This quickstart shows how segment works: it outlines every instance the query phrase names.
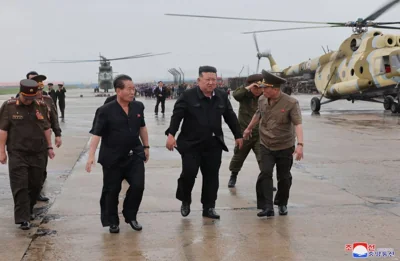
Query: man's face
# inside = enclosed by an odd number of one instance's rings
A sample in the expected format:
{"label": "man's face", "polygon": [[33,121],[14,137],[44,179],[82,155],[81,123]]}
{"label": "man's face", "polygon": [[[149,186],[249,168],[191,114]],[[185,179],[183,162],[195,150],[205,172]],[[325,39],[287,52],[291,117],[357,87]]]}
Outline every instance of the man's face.
{"label": "man's face", "polygon": [[217,86],[217,77],[216,73],[209,72],[207,73],[202,73],[202,77],[201,75],[198,79],[198,84],[201,90],[206,93],[212,93]]}
{"label": "man's face", "polygon": [[40,99],[41,97],[42,99],[43,94],[43,90],[42,89],[38,89],[36,96],[36,97]]}
{"label": "man's face", "polygon": [[251,92],[254,96],[258,97],[259,96],[263,93],[263,89],[258,87],[259,86],[254,85],[256,86],[254,86],[251,88]]}
{"label": "man's face", "polygon": [[266,87],[263,88],[263,93],[266,98],[272,98],[276,96],[279,91],[279,88],[274,88],[266,86]]}
{"label": "man's face", "polygon": [[22,94],[19,95],[20,99],[20,100],[23,104],[28,105],[32,104],[33,100],[31,99],[26,99],[24,95]]}
{"label": "man's face", "polygon": [[124,84],[124,88],[122,89],[117,88],[117,93],[118,97],[124,101],[129,102],[133,101],[135,94],[135,87],[133,82],[128,80],[123,81]]}

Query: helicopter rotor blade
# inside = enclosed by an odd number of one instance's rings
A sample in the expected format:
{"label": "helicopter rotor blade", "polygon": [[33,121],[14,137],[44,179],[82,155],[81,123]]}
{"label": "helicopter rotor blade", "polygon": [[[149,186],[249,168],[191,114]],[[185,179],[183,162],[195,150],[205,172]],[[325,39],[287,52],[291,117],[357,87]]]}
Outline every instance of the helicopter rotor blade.
{"label": "helicopter rotor blade", "polygon": [[258,42],[257,41],[256,34],[253,34],[253,37],[255,44],[257,52],[257,53],[261,52],[259,50]]}
{"label": "helicopter rotor blade", "polygon": [[124,57],[118,58],[106,59],[109,61],[120,60],[129,59],[133,59],[142,58],[155,56],[168,54],[171,52],[166,52],[166,53],[150,54],[149,55],[135,56]]}
{"label": "helicopter rotor blade", "polygon": [[378,26],[371,26],[375,28],[390,29],[400,29],[400,27],[396,27],[384,26],[376,25]]}
{"label": "helicopter rotor blade", "polygon": [[283,31],[293,30],[310,29],[324,28],[339,27],[343,27],[345,26],[337,25],[333,25],[331,26],[323,26],[305,27],[301,27],[287,28],[279,29],[263,30],[247,32],[242,32],[242,34],[249,34],[262,33],[266,32]]}
{"label": "helicopter rotor blade", "polygon": [[400,24],[400,22],[377,22],[373,24],[378,25],[383,25],[396,24]]}
{"label": "helicopter rotor blade", "polygon": [[395,5],[399,3],[400,1],[400,0],[392,0],[386,4],[376,11],[363,20],[364,24],[367,21],[372,21],[376,19],[391,8]]}
{"label": "helicopter rotor blade", "polygon": [[259,71],[259,68],[260,58],[258,58],[257,66],[256,73],[256,75]]}
{"label": "helicopter rotor blade", "polygon": [[212,16],[196,15],[180,14],[166,14],[164,15],[171,16],[190,17],[204,18],[217,19],[236,20],[255,21],[275,22],[292,23],[298,23],[317,24],[321,24],[340,25],[345,25],[344,23],[332,22],[326,22],[306,21],[302,21],[282,20],[265,19],[249,18],[230,17]]}

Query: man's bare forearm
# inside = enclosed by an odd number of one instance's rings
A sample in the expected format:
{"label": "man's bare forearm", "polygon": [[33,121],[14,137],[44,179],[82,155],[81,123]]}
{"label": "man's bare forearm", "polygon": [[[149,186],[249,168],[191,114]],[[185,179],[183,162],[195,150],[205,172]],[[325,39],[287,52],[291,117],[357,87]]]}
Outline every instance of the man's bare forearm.
{"label": "man's bare forearm", "polygon": [[44,131],[45,136],[48,146],[48,147],[52,147],[51,134],[51,129],[48,129]]}
{"label": "man's bare forearm", "polygon": [[89,157],[95,157],[95,153],[96,151],[101,138],[100,136],[93,135],[91,140],[89,153]]}
{"label": "man's bare forearm", "polygon": [[8,132],[3,130],[0,130],[0,150],[1,152],[5,152],[5,148],[8,135]]}
{"label": "man's bare forearm", "polygon": [[149,146],[148,136],[148,132],[147,127],[141,127],[140,130],[139,134],[143,145],[145,146]]}
{"label": "man's bare forearm", "polygon": [[261,118],[261,116],[259,112],[256,112],[253,116],[253,117],[247,128],[248,129],[252,130],[255,126],[256,125],[258,124]]}
{"label": "man's bare forearm", "polygon": [[303,143],[303,131],[302,124],[297,124],[299,125],[295,125],[295,130],[297,138],[297,140],[299,143]]}

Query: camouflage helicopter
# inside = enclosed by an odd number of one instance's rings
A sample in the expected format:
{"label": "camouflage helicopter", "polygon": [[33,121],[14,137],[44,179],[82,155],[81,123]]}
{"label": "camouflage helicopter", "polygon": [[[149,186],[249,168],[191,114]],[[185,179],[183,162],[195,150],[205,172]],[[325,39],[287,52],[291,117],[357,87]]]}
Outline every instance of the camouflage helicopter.
{"label": "camouflage helicopter", "polygon": [[[178,14],[164,14],[171,16],[176,16],[221,19],[253,21],[260,21],[294,23],[325,24],[325,26],[302,27],[246,32],[243,34],[253,34],[256,42],[258,59],[265,57],[269,59],[272,71],[285,78],[308,74],[313,77],[317,89],[321,96],[312,98],[311,103],[312,112],[319,112],[321,105],[344,99],[354,102],[356,100],[383,103],[385,110],[390,110],[394,113],[400,112],[400,90],[399,86],[400,78],[400,35],[384,34],[378,30],[367,31],[369,27],[381,29],[400,29],[400,27],[386,26],[393,24],[400,24],[400,22],[373,22],[381,15],[400,2],[400,0],[392,0],[364,19],[360,18],[355,21],[342,23],[338,22],[327,22],[297,21],[262,19],[226,17]],[[353,35],[344,40],[337,51],[330,51],[319,57],[290,66],[281,71],[277,65],[270,52],[259,52],[255,34],[265,32],[319,28],[327,27],[352,27]],[[383,97],[383,101],[376,99]],[[324,96],[327,100],[322,102]]]}
{"label": "camouflage helicopter", "polygon": [[117,58],[113,58],[109,59],[100,54],[99,55],[99,59],[89,60],[53,60],[49,62],[44,63],[74,63],[95,62],[99,62],[100,64],[98,75],[98,89],[103,89],[106,93],[108,90],[113,88],[113,73],[114,75],[113,69],[111,65],[111,61],[119,60],[132,59],[144,58],[154,56],[169,54],[170,53],[160,53],[158,54],[146,53],[136,55]]}

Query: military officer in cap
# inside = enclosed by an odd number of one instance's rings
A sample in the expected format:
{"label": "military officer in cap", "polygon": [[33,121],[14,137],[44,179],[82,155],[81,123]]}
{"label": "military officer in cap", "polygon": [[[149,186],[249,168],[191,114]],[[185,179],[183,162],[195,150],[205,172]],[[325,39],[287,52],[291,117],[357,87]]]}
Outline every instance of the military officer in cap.
{"label": "military officer in cap", "polygon": [[62,83],[60,84],[58,84],[59,89],[56,91],[56,95],[58,100],[58,104],[60,109],[61,114],[61,118],[64,119],[65,101],[65,94],[66,90]]}
{"label": "military officer in cap", "polygon": [[[31,71],[26,74],[26,79],[30,79],[38,75],[39,74],[35,71]],[[17,93],[15,97],[17,98],[19,97],[19,93]]]}
{"label": "military officer in cap", "polygon": [[[257,84],[263,80],[263,74],[255,74],[251,75],[247,78],[247,86],[242,86],[236,89],[233,94],[234,99],[238,101],[240,105],[239,110],[238,116],[241,129],[242,133],[246,129],[258,107],[258,98],[262,95],[263,91]],[[237,176],[242,167],[245,160],[251,149],[255,154],[258,164],[260,163],[260,154],[259,129],[256,125],[252,131],[252,137],[248,140],[244,140],[242,149],[235,148],[233,157],[230,163],[229,168],[231,172],[231,176],[228,185],[229,188],[235,187]]]}
{"label": "military officer in cap", "polygon": [[[51,98],[52,98],[55,105],[57,104],[57,96],[55,90],[53,88],[53,83],[48,83],[48,96],[49,94]],[[56,108],[57,110],[57,106],[55,106]]]}
{"label": "military officer in cap", "polygon": [[[243,135],[246,140],[251,136],[253,128],[259,123],[261,163],[260,164],[261,172],[258,178],[256,186],[257,198],[257,208],[263,210],[257,214],[260,217],[267,216],[274,216],[274,212],[273,205],[278,205],[279,215],[286,215],[290,189],[292,184],[291,168],[293,163],[293,155],[296,154],[296,160],[301,160],[303,157],[303,133],[301,112],[298,101],[294,98],[282,92],[280,86],[287,81],[264,70],[262,72],[263,80],[259,86],[263,89],[263,94],[258,101],[258,109],[250,122]],[[273,201],[273,169],[276,164],[278,187],[275,197]],[[296,138],[297,136],[297,146],[295,146]]]}
{"label": "military officer in cap", "polygon": [[[39,83],[38,84],[38,89],[36,97],[36,99],[45,102],[48,108],[49,114],[50,126],[53,131],[55,135],[55,144],[58,149],[61,145],[62,143],[61,136],[61,129],[59,125],[58,117],[56,107],[54,103],[52,98],[49,96],[44,94],[43,88],[44,88],[43,82],[47,77],[43,75],[37,75],[32,78],[32,80],[34,80]],[[47,201],[50,199],[41,193],[38,197],[39,202],[40,201]],[[43,189],[43,185],[46,180],[47,176],[47,170],[45,169],[43,176],[43,180],[42,187]],[[47,169],[47,156],[46,158],[46,167]]]}
{"label": "military officer in cap", "polygon": [[38,89],[38,85],[36,81],[27,79],[20,82],[20,94],[18,99],[11,99],[4,102],[0,110],[0,162],[5,165],[7,162],[6,145],[9,159],[9,169],[10,183],[14,201],[14,215],[15,223],[21,225],[20,228],[25,230],[30,228],[30,220],[32,217],[34,205],[40,192],[45,168],[45,151],[51,159],[55,156],[52,146],[51,140],[50,125],[48,119],[48,110],[46,104],[39,100],[35,100],[36,94]]}

